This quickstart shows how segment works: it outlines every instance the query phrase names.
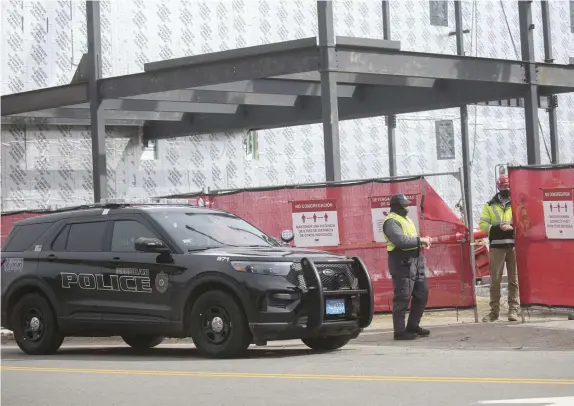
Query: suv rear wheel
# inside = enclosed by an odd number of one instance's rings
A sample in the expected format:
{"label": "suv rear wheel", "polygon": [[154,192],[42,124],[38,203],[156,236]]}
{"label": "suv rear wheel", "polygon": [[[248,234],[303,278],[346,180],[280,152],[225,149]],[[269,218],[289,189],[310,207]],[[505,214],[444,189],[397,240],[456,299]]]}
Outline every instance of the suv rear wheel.
{"label": "suv rear wheel", "polygon": [[192,339],[199,353],[205,356],[220,358],[229,358],[239,356],[245,352],[251,343],[252,337],[247,321],[241,306],[234,297],[225,292],[217,290],[204,293],[195,301],[190,314],[190,326]]}
{"label": "suv rear wheel", "polygon": [[23,296],[16,304],[12,310],[12,316],[11,325],[13,328],[14,338],[17,344],[24,353],[31,355],[46,355],[55,353],[61,345],[64,338],[59,329],[55,315],[48,301],[41,295],[35,293],[31,293]]}
{"label": "suv rear wheel", "polygon": [[163,336],[143,335],[136,335],[132,336],[122,336],[122,338],[126,344],[135,349],[140,351],[149,349],[155,347],[163,342],[164,338]]}
{"label": "suv rear wheel", "polygon": [[346,335],[342,335],[340,336],[334,336],[314,338],[306,338],[302,339],[303,343],[310,348],[314,350],[323,351],[329,351],[338,349],[346,345],[351,339],[351,337]]}

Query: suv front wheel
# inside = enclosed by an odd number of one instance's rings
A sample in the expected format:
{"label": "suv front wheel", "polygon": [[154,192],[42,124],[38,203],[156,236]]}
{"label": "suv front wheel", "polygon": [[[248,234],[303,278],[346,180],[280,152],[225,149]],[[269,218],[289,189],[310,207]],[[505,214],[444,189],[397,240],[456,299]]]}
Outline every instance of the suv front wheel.
{"label": "suv front wheel", "polygon": [[155,347],[160,344],[164,341],[164,337],[160,336],[146,335],[135,335],[133,336],[122,336],[122,338],[126,344],[135,349],[141,351],[149,349]]}
{"label": "suv front wheel", "polygon": [[329,351],[338,349],[344,346],[351,340],[350,336],[343,335],[339,336],[334,336],[314,338],[306,338],[302,339],[303,343],[310,348],[314,350],[321,351]]}
{"label": "suv front wheel", "polygon": [[190,326],[192,339],[199,353],[205,356],[220,358],[229,358],[238,356],[244,353],[250,345],[252,338],[246,318],[242,310],[242,306],[236,301],[234,297],[225,292],[217,290],[204,293],[195,301],[190,314]]}
{"label": "suv front wheel", "polygon": [[31,293],[23,296],[16,304],[12,310],[12,316],[11,325],[13,329],[14,338],[17,344],[24,353],[31,355],[46,355],[55,353],[60,347],[64,339],[63,335],[60,333],[55,314],[47,300],[41,295],[35,293]]}

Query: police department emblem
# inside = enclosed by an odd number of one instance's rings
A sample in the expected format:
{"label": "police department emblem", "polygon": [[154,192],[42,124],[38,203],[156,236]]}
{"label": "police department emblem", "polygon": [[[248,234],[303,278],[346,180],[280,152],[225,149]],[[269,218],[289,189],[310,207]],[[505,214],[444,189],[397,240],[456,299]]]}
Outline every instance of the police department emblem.
{"label": "police department emblem", "polygon": [[168,287],[168,275],[163,272],[159,272],[161,273],[158,273],[155,279],[155,285],[157,290],[161,293],[165,293]]}

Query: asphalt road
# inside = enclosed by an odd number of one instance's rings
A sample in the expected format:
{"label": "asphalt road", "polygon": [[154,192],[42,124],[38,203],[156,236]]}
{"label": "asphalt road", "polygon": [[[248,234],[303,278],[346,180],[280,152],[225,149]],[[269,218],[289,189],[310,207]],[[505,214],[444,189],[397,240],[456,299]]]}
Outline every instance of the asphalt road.
{"label": "asphalt road", "polygon": [[435,327],[431,337],[413,342],[392,342],[390,332],[371,332],[353,341],[344,349],[331,353],[312,353],[296,341],[280,343],[269,347],[252,348],[246,358],[233,360],[211,360],[198,357],[190,344],[172,341],[145,354],[137,354],[117,340],[69,340],[55,356],[33,357],[22,354],[18,348],[8,343],[2,347],[2,404],[11,406],[40,405],[77,406],[122,405],[137,406],[206,404],[213,405],[341,405],[358,404],[403,406],[436,405],[445,406],[478,405],[480,401],[574,396],[574,330],[534,326],[483,325]]}

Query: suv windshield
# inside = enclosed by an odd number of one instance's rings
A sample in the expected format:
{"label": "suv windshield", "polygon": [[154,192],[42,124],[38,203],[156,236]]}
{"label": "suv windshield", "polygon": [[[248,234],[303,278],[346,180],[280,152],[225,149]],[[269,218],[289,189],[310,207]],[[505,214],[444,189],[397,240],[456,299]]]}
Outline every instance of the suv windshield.
{"label": "suv windshield", "polygon": [[154,217],[175,240],[189,250],[205,248],[212,248],[227,246],[254,246],[275,247],[280,245],[276,240],[268,236],[244,220],[240,218],[227,213],[198,213],[177,211],[156,212]]}

